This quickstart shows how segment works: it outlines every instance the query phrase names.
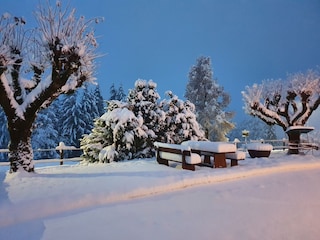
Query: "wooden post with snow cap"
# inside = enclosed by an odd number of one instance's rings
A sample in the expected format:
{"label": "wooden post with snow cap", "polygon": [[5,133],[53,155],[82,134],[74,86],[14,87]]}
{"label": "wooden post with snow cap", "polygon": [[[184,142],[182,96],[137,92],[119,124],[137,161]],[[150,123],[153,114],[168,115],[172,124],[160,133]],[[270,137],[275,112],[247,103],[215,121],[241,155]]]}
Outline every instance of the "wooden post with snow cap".
{"label": "wooden post with snow cap", "polygon": [[55,150],[59,150],[60,158],[60,165],[63,165],[64,151],[65,146],[64,142],[59,142],[59,146],[55,148],[57,149]]}

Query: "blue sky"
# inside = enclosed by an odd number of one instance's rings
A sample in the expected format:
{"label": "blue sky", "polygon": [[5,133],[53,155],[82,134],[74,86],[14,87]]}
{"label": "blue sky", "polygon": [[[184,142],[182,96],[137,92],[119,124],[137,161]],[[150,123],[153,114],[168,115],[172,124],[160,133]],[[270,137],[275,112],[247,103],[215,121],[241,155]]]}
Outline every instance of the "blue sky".
{"label": "blue sky", "polygon": [[[117,88],[121,83],[127,94],[127,89],[133,88],[135,80],[139,78],[148,80],[153,79],[158,85],[158,91],[163,99],[166,90],[171,90],[183,100],[188,77],[189,70],[199,56],[210,56],[215,77],[220,85],[231,95],[231,103],[229,109],[236,112],[236,119],[241,119],[243,115],[241,91],[248,85],[272,78],[286,78],[287,74],[315,68],[320,65],[320,0],[141,0],[70,0],[61,2],[76,8],[79,15],[83,15],[87,18],[101,16],[105,18],[104,22],[96,26],[96,32],[100,46],[98,52],[106,55],[98,59],[97,77],[104,97],[108,98],[110,86],[113,82]],[[34,23],[32,14],[40,0],[0,0],[1,11],[25,17],[30,28]]]}

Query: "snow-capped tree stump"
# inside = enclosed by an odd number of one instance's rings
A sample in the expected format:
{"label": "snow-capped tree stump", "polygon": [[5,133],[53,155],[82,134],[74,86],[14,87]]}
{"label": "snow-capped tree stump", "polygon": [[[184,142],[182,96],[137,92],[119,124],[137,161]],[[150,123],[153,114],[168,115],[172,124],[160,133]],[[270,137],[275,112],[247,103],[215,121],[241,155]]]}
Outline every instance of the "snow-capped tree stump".
{"label": "snow-capped tree stump", "polygon": [[289,140],[288,146],[289,144],[288,154],[299,154],[301,149],[300,148],[300,138],[301,134],[306,134],[315,129],[314,128],[314,127],[296,126],[292,126],[294,127],[289,127],[286,132],[288,136],[288,142]]}

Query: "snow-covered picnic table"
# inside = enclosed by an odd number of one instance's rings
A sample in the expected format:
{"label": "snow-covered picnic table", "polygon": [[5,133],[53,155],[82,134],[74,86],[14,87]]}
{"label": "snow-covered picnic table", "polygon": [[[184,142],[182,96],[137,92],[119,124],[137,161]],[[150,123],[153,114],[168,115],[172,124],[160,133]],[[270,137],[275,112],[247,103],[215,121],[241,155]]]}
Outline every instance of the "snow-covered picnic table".
{"label": "snow-covered picnic table", "polygon": [[[237,153],[237,149],[235,144],[224,142],[199,141],[193,141],[189,140],[191,141],[186,141],[181,143],[181,145],[190,147],[191,148],[191,152],[196,153],[204,157],[204,164],[208,164],[212,167],[219,168],[223,168],[227,166],[226,161],[226,154],[231,153]],[[231,156],[237,156],[238,158],[238,155],[228,155]],[[211,163],[211,160],[213,160],[213,163]],[[240,156],[243,157],[243,155]]]}

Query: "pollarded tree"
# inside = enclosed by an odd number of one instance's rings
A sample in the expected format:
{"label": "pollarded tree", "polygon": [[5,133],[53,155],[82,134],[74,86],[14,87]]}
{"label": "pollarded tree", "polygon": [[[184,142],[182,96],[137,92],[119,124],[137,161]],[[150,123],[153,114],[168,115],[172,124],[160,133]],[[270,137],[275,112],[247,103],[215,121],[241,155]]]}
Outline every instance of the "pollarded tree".
{"label": "pollarded tree", "polygon": [[189,81],[186,88],[185,97],[194,104],[197,115],[197,120],[204,128],[207,139],[215,141],[225,141],[227,133],[234,128],[234,124],[230,121],[233,116],[233,113],[225,111],[230,102],[230,96],[224,90],[213,78],[213,74],[210,57],[201,56],[197,59],[197,63],[191,69],[189,73]]}
{"label": "pollarded tree", "polygon": [[[251,87],[247,86],[245,91],[242,92],[246,112],[251,115],[256,116],[263,120],[265,122],[272,125],[279,125],[285,131],[292,126],[304,126],[312,114],[318,107],[320,103],[320,77],[318,72],[310,70],[305,73],[300,73],[289,75],[286,81],[276,80],[263,81],[262,84],[255,84]],[[300,141],[300,135],[294,133],[288,132],[289,142],[296,143]],[[289,151],[289,153],[298,153],[298,151]]]}
{"label": "pollarded tree", "polygon": [[[32,126],[39,110],[46,107],[61,94],[72,92],[86,81],[94,81],[93,72],[94,68],[93,61],[97,56],[95,52],[97,45],[93,32],[88,27],[98,19],[87,20],[83,17],[77,18],[75,14],[75,9],[62,9],[59,0],[55,7],[47,6],[39,6],[36,15],[38,26],[32,30],[26,31],[24,27],[27,21],[18,17],[12,17],[6,13],[0,19],[0,104],[3,108],[8,120],[8,128],[10,136],[9,154],[10,166],[10,171],[15,172],[20,169],[29,172],[34,171],[33,154],[31,143]],[[22,76],[26,69],[29,74],[25,76],[34,75],[31,79],[27,80]]]}

